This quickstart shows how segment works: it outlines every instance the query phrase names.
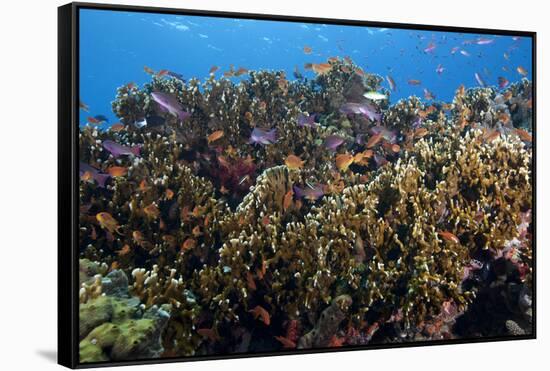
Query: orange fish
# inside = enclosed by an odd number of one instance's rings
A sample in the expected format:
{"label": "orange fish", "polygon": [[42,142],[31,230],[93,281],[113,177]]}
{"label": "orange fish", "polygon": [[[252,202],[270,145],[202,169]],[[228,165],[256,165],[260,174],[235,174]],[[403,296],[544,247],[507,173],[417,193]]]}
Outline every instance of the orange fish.
{"label": "orange fish", "polygon": [[154,219],[158,218],[160,214],[160,211],[157,206],[153,203],[144,208],[143,210],[144,212],[149,218]]}
{"label": "orange fish", "polygon": [[486,130],[482,137],[485,141],[490,142],[494,141],[495,140],[500,137],[501,134],[499,130],[493,129],[488,129],[490,130]]}
{"label": "orange fish", "polygon": [[120,226],[119,226],[117,221],[112,216],[112,215],[106,212],[101,212],[96,215],[96,218],[102,228],[105,229],[111,233],[115,233],[115,232],[121,235],[123,234],[119,231]]}
{"label": "orange fish", "polygon": [[125,127],[122,123],[114,123],[110,128],[110,130],[114,132],[118,132],[122,131]]}
{"label": "orange fish", "polygon": [[398,153],[400,150],[400,146],[397,144],[393,144],[392,146],[391,144],[391,149],[394,153]]}
{"label": "orange fish", "polygon": [[349,167],[354,161],[354,156],[346,153],[347,154],[339,154],[337,155],[335,160],[336,166],[339,170],[343,171],[347,171]]}
{"label": "orange fish", "polygon": [[200,328],[202,329],[197,329],[197,333],[202,336],[208,338],[209,340],[214,342],[219,340],[220,339],[214,328]]}
{"label": "orange fish", "polygon": [[167,200],[171,200],[172,199],[174,195],[174,191],[170,190],[172,189],[167,188],[165,191],[165,196]]}
{"label": "orange fish", "polygon": [[199,227],[198,225],[193,228],[192,233],[194,237],[198,237],[202,235],[202,233],[200,227],[200,225]]}
{"label": "orange fish", "polygon": [[257,269],[256,273],[259,279],[263,279],[266,273],[267,266],[267,262],[264,260],[262,260],[261,268]]}
{"label": "orange fish", "polygon": [[258,305],[251,310],[247,311],[251,313],[252,313],[255,319],[256,319],[260,318],[265,325],[268,326],[270,325],[270,316],[268,312],[262,307]]}
{"label": "orange fish", "polygon": [[253,117],[252,113],[248,111],[245,114],[245,119],[250,122],[252,121]]}
{"label": "orange fish", "polygon": [[295,155],[291,154],[287,156],[285,160],[285,164],[289,169],[294,170],[299,169],[303,167],[304,161],[299,157]]}
{"label": "orange fish", "polygon": [[270,219],[268,215],[267,215],[263,217],[262,220],[262,224],[265,226],[269,225],[270,221]]}
{"label": "orange fish", "polygon": [[517,67],[517,71],[520,75],[525,76],[527,76],[528,72],[527,71],[524,67],[520,66]]}
{"label": "orange fish", "polygon": [[415,86],[421,85],[421,80],[413,79],[410,79],[406,82],[410,85]]}
{"label": "orange fish", "polygon": [[155,74],[154,70],[153,70],[147,66],[144,66],[144,71],[149,74],[151,75]]}
{"label": "orange fish", "polygon": [[218,161],[221,166],[228,168],[230,167],[230,163],[229,162],[225,156],[218,156]]}
{"label": "orange fish", "polygon": [[229,193],[230,192],[223,184],[220,188],[220,193],[224,194],[224,195]]}
{"label": "orange fish", "polygon": [[162,69],[160,70],[156,73],[156,77],[161,77],[165,76],[170,72],[166,69]]}
{"label": "orange fish", "polygon": [[340,347],[344,345],[345,339],[344,337],[340,338],[335,335],[333,335],[329,342],[328,347]]}
{"label": "orange fish", "polygon": [[462,83],[457,90],[456,93],[457,97],[464,97],[465,95],[465,87]]}
{"label": "orange fish", "polygon": [[438,232],[440,233],[438,234],[446,241],[458,244],[460,242],[457,236],[450,232],[446,231]]}
{"label": "orange fish", "polygon": [[112,177],[122,177],[126,175],[128,171],[128,168],[124,167],[116,166],[112,166],[108,168],[107,171]]}
{"label": "orange fish", "polygon": [[317,64],[312,64],[311,67],[314,72],[319,75],[323,75],[328,73],[332,68],[332,65],[328,63],[321,63]]}
{"label": "orange fish", "polygon": [[95,228],[92,224],[91,229],[92,229],[91,236],[90,236],[92,240],[97,240],[97,233]]}
{"label": "orange fish", "polygon": [[498,114],[498,118],[503,124],[507,124],[509,123],[511,119],[509,114],[505,112],[502,112]]}
{"label": "orange fish", "polygon": [[365,166],[368,165],[368,159],[370,159],[372,157],[373,153],[373,151],[369,149],[362,152],[357,153],[354,157],[354,163]]}
{"label": "orange fish", "polygon": [[437,108],[436,107],[432,105],[432,106],[427,107],[425,111],[427,113],[425,114],[430,114],[436,111]]}
{"label": "orange fish", "polygon": [[214,73],[219,70],[219,67],[215,65],[211,67],[209,71],[210,74]]}
{"label": "orange fish", "polygon": [[363,152],[359,152],[355,154],[353,160],[354,163],[358,163],[359,164],[363,162],[364,157],[364,153]]}
{"label": "orange fish", "polygon": [[148,184],[147,186],[147,182],[144,178],[140,183],[139,186],[139,190],[143,192],[149,189]]}
{"label": "orange fish", "polygon": [[209,144],[223,137],[224,135],[224,131],[222,130],[218,130],[216,131],[215,131],[209,135],[208,134],[207,140],[208,144]]}
{"label": "orange fish", "polygon": [[368,159],[372,157],[373,155],[373,151],[371,150],[366,150],[362,152],[363,154],[363,159]]}
{"label": "orange fish", "polygon": [[347,66],[342,65],[341,67],[341,71],[345,73],[351,73],[351,71],[349,67]]}
{"label": "orange fish", "polygon": [[313,63],[305,63],[304,65],[304,69],[307,70],[312,70],[313,65],[311,64]]}
{"label": "orange fish", "polygon": [[373,135],[368,141],[366,145],[367,148],[371,148],[378,144],[383,137],[383,135],[382,133],[378,133],[378,134]]}
{"label": "orange fish", "polygon": [[121,249],[117,251],[117,254],[120,256],[124,256],[130,253],[131,250],[129,245],[127,244],[125,244]]}
{"label": "orange fish", "polygon": [[145,239],[143,235],[140,231],[135,230],[135,231],[132,232],[132,237],[134,241],[134,242],[140,246],[145,242]]}
{"label": "orange fish", "polygon": [[94,178],[93,177],[92,173],[89,171],[85,171],[87,172],[84,172],[80,178],[81,180],[85,181],[89,181]]}
{"label": "orange fish", "polygon": [[522,141],[528,142],[532,142],[532,135],[524,129],[516,128],[518,129],[515,129],[516,134],[519,136]]}
{"label": "orange fish", "polygon": [[422,128],[417,128],[414,132],[414,136],[420,138],[421,138],[428,134],[428,130],[426,128],[420,127]]}
{"label": "orange fish", "polygon": [[362,77],[364,77],[366,74],[362,68],[358,67],[354,69],[354,72],[358,75]]}
{"label": "orange fish", "polygon": [[190,209],[187,205],[183,207],[180,213],[180,217],[182,221],[186,222],[190,220]]}
{"label": "orange fish", "polygon": [[292,204],[293,199],[293,195],[294,193],[292,189],[290,189],[285,195],[283,199],[283,210],[286,211]]}
{"label": "orange fish", "polygon": [[192,212],[192,215],[197,218],[201,216],[205,213],[207,207],[195,206]]}
{"label": "orange fish", "polygon": [[235,72],[235,76],[240,76],[244,74],[248,73],[248,69],[247,69],[243,67],[239,67],[239,69]]}
{"label": "orange fish", "polygon": [[293,341],[285,337],[281,336],[275,336],[274,338],[280,342],[283,346],[285,349],[289,349],[296,348],[296,343]]}
{"label": "orange fish", "polygon": [[97,125],[101,124],[102,120],[101,122],[100,120],[90,116],[91,117],[87,117],[87,120],[90,124]]}
{"label": "orange fish", "polygon": [[308,46],[304,46],[303,48],[303,52],[306,54],[311,54],[312,52],[312,48]]}
{"label": "orange fish", "polygon": [[181,246],[181,250],[182,252],[187,251],[194,248],[196,246],[196,242],[194,239],[190,238],[189,238],[185,240]]}
{"label": "orange fish", "polygon": [[136,88],[137,86],[134,82],[130,82],[126,84],[126,88],[129,90]]}

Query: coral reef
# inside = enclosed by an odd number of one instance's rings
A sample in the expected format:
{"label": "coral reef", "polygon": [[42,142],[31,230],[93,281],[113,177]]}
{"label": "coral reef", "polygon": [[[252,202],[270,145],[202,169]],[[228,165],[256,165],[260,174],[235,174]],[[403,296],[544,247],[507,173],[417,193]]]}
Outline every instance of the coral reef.
{"label": "coral reef", "polygon": [[[112,107],[122,123],[121,130],[80,127],[80,160],[109,177],[103,185],[84,172],[80,184],[80,349],[82,362],[227,353],[485,336],[532,333],[532,242],[530,213],[532,209],[531,83],[525,79],[501,91],[491,88],[459,89],[452,103],[432,101],[430,105],[413,96],[393,105],[364,98],[365,92],[382,91],[388,98],[391,93],[380,88],[382,77],[365,73],[350,60],[334,58],[321,66],[312,66],[317,78],[288,80],[281,71],[251,71],[238,83],[212,75],[204,82],[156,76],[142,87],[121,86]],[[188,115],[183,118],[160,110],[152,92],[170,94]],[[107,141],[117,142],[124,149],[114,153]]]}

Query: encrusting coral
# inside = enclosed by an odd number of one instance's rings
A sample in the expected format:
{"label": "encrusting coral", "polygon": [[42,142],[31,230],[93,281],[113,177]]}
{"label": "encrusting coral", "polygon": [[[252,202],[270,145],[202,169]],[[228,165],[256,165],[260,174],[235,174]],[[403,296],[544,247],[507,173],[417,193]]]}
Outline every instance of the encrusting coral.
{"label": "encrusting coral", "polygon": [[112,360],[127,360],[159,357],[163,350],[160,337],[163,330],[169,318],[169,306],[151,306],[144,310],[138,298],[130,298],[128,291],[128,279],[122,271],[113,270],[102,280],[97,281],[97,290],[101,292],[105,284],[105,292],[93,298],[81,298],[79,318],[80,358],[81,362],[98,362]]}
{"label": "encrusting coral", "polygon": [[[497,318],[499,335],[531,333],[530,307],[532,272],[530,212],[532,208],[531,85],[526,79],[503,90],[459,88],[452,103],[424,103],[414,96],[391,105],[363,98],[364,92],[380,90],[381,77],[365,73],[348,60],[331,59],[312,81],[302,78],[289,82],[281,71],[249,71],[239,83],[212,75],[203,83],[156,76],[140,89],[133,85],[121,87],[112,108],[122,122],[122,129],[101,131],[91,127],[80,128],[80,160],[108,178],[104,186],[88,171],[80,175],[81,317],[81,362],[332,346],[487,335],[481,324],[466,326],[462,319],[472,317],[489,318],[503,291],[507,309]],[[171,94],[188,114],[184,119],[158,111],[152,92]],[[123,145],[128,154],[114,155],[108,140]]]}

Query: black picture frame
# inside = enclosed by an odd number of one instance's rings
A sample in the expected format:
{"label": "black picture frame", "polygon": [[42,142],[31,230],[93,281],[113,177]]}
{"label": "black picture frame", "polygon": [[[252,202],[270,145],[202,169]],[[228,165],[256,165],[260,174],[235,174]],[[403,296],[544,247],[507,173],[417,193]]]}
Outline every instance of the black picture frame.
{"label": "black picture frame", "polygon": [[[134,365],[269,356],[362,350],[487,342],[514,340],[536,339],[536,215],[536,142],[537,103],[536,74],[536,32],[526,31],[475,28],[338,19],[215,11],[88,3],[74,2],[58,8],[58,320],[58,363],[69,368],[85,368],[111,366]],[[392,344],[357,346],[348,346],[341,348],[331,348],[297,349],[273,352],[182,357],[80,364],[78,359],[79,353],[78,324],[79,289],[78,270],[78,193],[79,187],[78,160],[79,64],[79,9],[92,9],[131,12],[138,12],[263,20],[293,22],[300,22],[435,31],[499,35],[511,35],[524,37],[532,39],[533,126],[532,159],[531,167],[533,183],[532,192],[533,206],[532,211],[533,253],[533,332],[527,335],[490,337],[416,342]]]}

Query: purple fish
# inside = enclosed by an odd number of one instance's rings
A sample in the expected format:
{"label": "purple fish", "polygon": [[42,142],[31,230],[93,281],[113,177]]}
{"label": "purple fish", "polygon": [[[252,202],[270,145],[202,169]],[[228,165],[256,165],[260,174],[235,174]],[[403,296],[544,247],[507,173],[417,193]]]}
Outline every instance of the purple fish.
{"label": "purple fish", "polygon": [[380,121],[382,115],[376,111],[376,108],[369,104],[365,103],[346,103],[340,107],[340,112],[346,114],[361,114],[365,116],[372,121]]}
{"label": "purple fish", "polygon": [[184,111],[181,105],[175,96],[166,93],[160,92],[152,92],[151,95],[154,101],[158,103],[161,109],[168,112],[173,115],[177,117],[182,121],[183,121],[190,116],[189,112]]}
{"label": "purple fish", "polygon": [[505,88],[509,83],[509,81],[504,77],[499,76],[498,79],[498,85],[500,89]]}
{"label": "purple fish", "polygon": [[168,71],[167,74],[167,75],[179,80],[183,82],[185,82],[185,78],[184,80],[183,75],[172,71]]}
{"label": "purple fish", "polygon": [[277,137],[276,128],[270,129],[270,130],[258,128],[254,128],[251,134],[250,138],[249,143],[254,144],[259,144],[266,145],[275,143],[277,141]]}
{"label": "purple fish", "polygon": [[483,38],[481,37],[477,39],[476,42],[477,45],[485,45],[492,44],[494,41],[494,39]]}
{"label": "purple fish", "polygon": [[421,126],[423,122],[422,118],[419,116],[417,116],[412,123],[412,127],[416,129],[417,128]]}
{"label": "purple fish", "polygon": [[318,183],[310,185],[309,183],[305,188],[296,187],[298,186],[293,186],[294,194],[295,192],[296,197],[300,198],[304,198],[308,200],[313,202],[322,197],[325,193],[325,185]]}
{"label": "purple fish", "polygon": [[397,90],[397,86],[395,82],[391,76],[387,75],[386,74],[386,79],[390,88],[392,91],[396,91]]}
{"label": "purple fish", "polygon": [[307,116],[301,112],[298,116],[297,121],[298,125],[304,127],[302,126],[315,127],[319,125],[319,124],[315,122],[316,116],[316,114],[312,114],[308,116]]}
{"label": "purple fish", "polygon": [[335,151],[337,147],[344,143],[344,138],[341,137],[337,135],[330,135],[325,139],[324,143],[325,147],[333,151]]}
{"label": "purple fish", "polygon": [[79,167],[79,177],[83,177],[86,172],[90,173],[93,179],[98,183],[99,187],[105,188],[105,182],[110,178],[109,174],[102,173],[97,169],[86,163],[82,162],[80,162]]}
{"label": "purple fish", "polygon": [[436,44],[432,42],[429,43],[429,44],[424,50],[425,53],[429,53],[433,52],[436,48]]}
{"label": "purple fish", "polygon": [[485,87],[486,85],[486,84],[482,78],[481,75],[476,72],[474,75],[476,80],[480,86]]}
{"label": "purple fish", "polygon": [[141,146],[126,146],[122,145],[110,140],[103,141],[103,147],[111,153],[114,157],[118,157],[122,155],[127,155],[140,156]]}

